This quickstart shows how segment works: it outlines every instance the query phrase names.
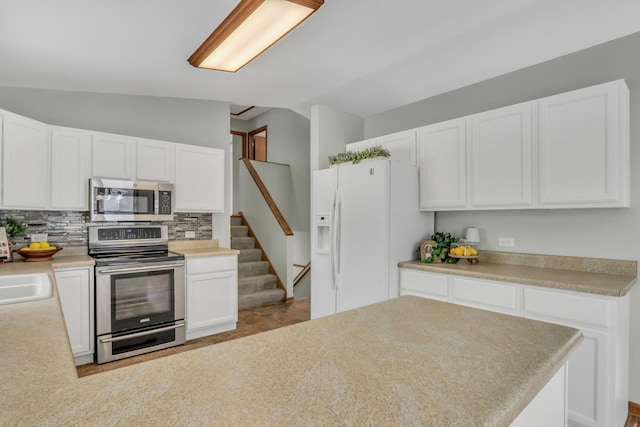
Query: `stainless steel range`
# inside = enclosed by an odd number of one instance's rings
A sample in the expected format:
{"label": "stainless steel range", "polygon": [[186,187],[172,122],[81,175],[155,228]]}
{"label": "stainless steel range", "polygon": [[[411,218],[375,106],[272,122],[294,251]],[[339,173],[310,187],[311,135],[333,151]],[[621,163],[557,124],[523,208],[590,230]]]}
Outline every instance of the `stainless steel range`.
{"label": "stainless steel range", "polygon": [[88,228],[89,254],[96,259],[95,277],[96,291],[96,335],[97,363],[104,363],[185,343],[185,285],[184,256],[168,251],[168,232],[166,226],[158,225],[130,226],[101,226]]}

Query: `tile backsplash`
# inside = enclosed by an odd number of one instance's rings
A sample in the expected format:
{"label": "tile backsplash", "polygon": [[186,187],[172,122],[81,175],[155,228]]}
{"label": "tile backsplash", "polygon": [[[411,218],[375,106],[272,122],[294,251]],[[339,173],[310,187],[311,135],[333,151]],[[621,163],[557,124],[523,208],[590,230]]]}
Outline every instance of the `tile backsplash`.
{"label": "tile backsplash", "polygon": [[[11,217],[27,225],[26,235],[15,236],[11,239],[19,246],[30,243],[29,234],[44,233],[48,234],[48,241],[62,247],[71,246],[87,246],[87,235],[86,228],[90,226],[108,224],[116,225],[116,222],[91,222],[87,211],[42,211],[20,210],[0,210],[0,222],[4,223],[7,217]],[[173,221],[168,221],[161,223],[168,226],[169,240],[185,240],[185,232],[190,231],[195,232],[195,239],[188,240],[210,240],[213,236],[212,213],[176,213]]]}

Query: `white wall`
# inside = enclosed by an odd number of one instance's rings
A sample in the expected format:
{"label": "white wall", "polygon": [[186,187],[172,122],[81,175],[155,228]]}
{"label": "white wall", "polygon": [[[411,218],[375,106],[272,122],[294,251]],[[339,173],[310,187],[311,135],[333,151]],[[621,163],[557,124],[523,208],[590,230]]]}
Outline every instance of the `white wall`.
{"label": "white wall", "polygon": [[[436,231],[447,231],[460,235],[467,226],[480,227],[482,242],[479,248],[504,251],[510,249],[496,246],[498,236],[515,238],[514,252],[565,255],[612,259],[640,260],[640,54],[640,32],[611,42],[415,103],[365,119],[365,137],[369,138],[433,123],[520,102],[618,79],[624,78],[631,91],[631,208],[611,209],[451,212],[436,213]],[[630,400],[640,403],[640,290],[640,286],[635,286],[631,293],[631,347]]]}

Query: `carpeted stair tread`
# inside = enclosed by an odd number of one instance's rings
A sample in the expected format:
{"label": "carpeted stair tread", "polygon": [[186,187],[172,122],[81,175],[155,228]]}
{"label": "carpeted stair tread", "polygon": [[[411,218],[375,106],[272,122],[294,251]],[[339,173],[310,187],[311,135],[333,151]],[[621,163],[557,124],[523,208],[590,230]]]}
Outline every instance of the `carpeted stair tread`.
{"label": "carpeted stair tread", "polygon": [[250,262],[243,262],[238,264],[238,277],[243,278],[253,276],[257,276],[267,274],[269,270],[269,263],[266,261],[252,261]]}
{"label": "carpeted stair tread", "polygon": [[238,291],[239,295],[258,291],[268,289],[272,289],[276,288],[277,284],[276,276],[272,274],[265,274],[263,275],[246,277],[238,279]]}
{"label": "carpeted stair tread", "polygon": [[236,225],[238,226],[231,226],[231,236],[232,238],[239,237],[248,237],[248,226]]}
{"label": "carpeted stair tread", "polygon": [[248,262],[255,261],[260,261],[262,257],[262,252],[260,249],[250,248],[245,249],[241,249],[238,258],[238,263]]}
{"label": "carpeted stair tread", "polygon": [[231,248],[234,249],[246,249],[255,248],[255,238],[251,237],[235,237],[231,238]]}
{"label": "carpeted stair tread", "polygon": [[238,309],[241,310],[248,308],[283,302],[285,294],[284,290],[276,288],[277,289],[270,289],[239,295],[238,300]]}
{"label": "carpeted stair tread", "polygon": [[231,226],[242,225],[242,217],[240,216],[232,215],[231,218],[231,223],[230,221]]}

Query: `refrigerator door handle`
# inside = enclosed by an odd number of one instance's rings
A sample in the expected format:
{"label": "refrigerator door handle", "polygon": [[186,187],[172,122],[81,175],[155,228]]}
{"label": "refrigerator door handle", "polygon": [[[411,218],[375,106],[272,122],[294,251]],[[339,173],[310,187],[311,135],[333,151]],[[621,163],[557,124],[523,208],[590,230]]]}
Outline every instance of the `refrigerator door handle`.
{"label": "refrigerator door handle", "polygon": [[337,191],[335,213],[335,228],[334,251],[333,250],[334,258],[334,275],[335,287],[338,291],[340,289],[341,281],[340,272],[341,268],[340,264],[341,256],[340,250],[341,244],[340,238],[341,232],[341,192],[339,188]]}
{"label": "refrigerator door handle", "polygon": [[337,189],[335,189],[332,198],[331,209],[330,232],[330,244],[329,257],[331,273],[331,284],[332,288],[336,288],[335,249],[335,231],[336,227],[335,223],[336,219],[336,209],[337,193]]}

